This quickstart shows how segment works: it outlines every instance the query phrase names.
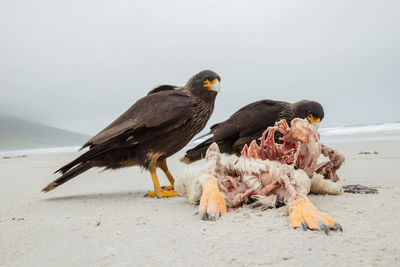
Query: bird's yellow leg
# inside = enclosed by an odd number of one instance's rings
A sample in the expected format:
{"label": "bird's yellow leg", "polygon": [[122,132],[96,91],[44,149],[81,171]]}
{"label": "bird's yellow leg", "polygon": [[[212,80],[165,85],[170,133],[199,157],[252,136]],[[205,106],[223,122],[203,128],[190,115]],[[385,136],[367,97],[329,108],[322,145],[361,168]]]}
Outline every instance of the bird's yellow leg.
{"label": "bird's yellow leg", "polygon": [[149,170],[151,175],[154,187],[154,191],[148,192],[147,195],[149,197],[156,197],[160,198],[165,197],[172,197],[179,196],[179,195],[176,191],[172,190],[168,191],[163,191],[165,190],[161,189],[159,181],[156,173],[156,169],[155,164],[152,166],[150,166]]}
{"label": "bird's yellow leg", "polygon": [[343,231],[341,226],[333,219],[329,216],[321,212],[305,197],[298,196],[289,204],[290,214],[290,223],[294,228],[303,227],[304,230],[308,229],[319,230],[323,230],[327,235],[330,228],[331,229]]}
{"label": "bird's yellow leg", "polygon": [[165,174],[170,182],[171,185],[169,186],[163,186],[162,189],[167,190],[174,190],[174,179],[167,166],[166,159],[162,159],[157,162],[157,167],[159,167]]}

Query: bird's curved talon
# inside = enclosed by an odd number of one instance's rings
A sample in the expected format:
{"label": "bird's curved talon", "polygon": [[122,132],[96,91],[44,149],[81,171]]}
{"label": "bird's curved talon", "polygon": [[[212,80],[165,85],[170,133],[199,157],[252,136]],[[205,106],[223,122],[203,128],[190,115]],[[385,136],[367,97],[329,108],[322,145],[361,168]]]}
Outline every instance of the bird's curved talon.
{"label": "bird's curved talon", "polygon": [[334,226],[334,230],[339,230],[337,231],[343,232],[343,229],[339,223],[335,223]]}
{"label": "bird's curved talon", "polygon": [[302,227],[305,231],[306,229],[317,230],[323,230],[327,234],[329,233],[329,229],[343,231],[342,227],[337,223],[329,216],[319,211],[315,207],[307,198],[303,197],[299,197],[295,200],[289,204],[290,212],[290,223],[292,227],[297,228]]}
{"label": "bird's curved talon", "polygon": [[221,214],[226,214],[226,207],[225,200],[223,195],[219,189],[218,183],[215,179],[209,178],[204,183],[202,196],[200,202],[199,209],[202,219],[205,220],[215,221],[219,218]]}
{"label": "bird's curved talon", "polygon": [[216,221],[216,214],[213,212],[210,217],[209,220],[212,221]]}
{"label": "bird's curved talon", "polygon": [[156,197],[160,198],[167,197],[176,197],[180,195],[174,190],[167,191],[161,190],[157,191],[159,192],[151,191],[149,192],[144,196],[149,197]]}
{"label": "bird's curved talon", "polygon": [[301,222],[301,224],[303,228],[304,231],[307,231],[308,228],[306,223],[305,222]]}
{"label": "bird's curved talon", "polygon": [[321,222],[320,225],[320,229],[322,229],[324,231],[326,235],[329,235],[329,230],[328,226]]}

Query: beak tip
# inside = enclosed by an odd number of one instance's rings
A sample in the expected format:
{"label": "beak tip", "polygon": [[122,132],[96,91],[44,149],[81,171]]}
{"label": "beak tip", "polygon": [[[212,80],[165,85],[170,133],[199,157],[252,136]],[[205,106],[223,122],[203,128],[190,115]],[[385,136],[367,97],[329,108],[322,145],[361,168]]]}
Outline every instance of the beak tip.
{"label": "beak tip", "polygon": [[220,85],[219,81],[216,82],[211,85],[211,90],[216,92],[219,93],[220,91],[221,86]]}

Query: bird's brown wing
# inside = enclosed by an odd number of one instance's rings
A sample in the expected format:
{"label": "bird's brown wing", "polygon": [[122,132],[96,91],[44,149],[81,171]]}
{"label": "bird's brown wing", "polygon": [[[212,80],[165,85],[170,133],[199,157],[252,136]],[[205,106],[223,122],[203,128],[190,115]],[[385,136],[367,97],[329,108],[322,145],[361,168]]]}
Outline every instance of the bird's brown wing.
{"label": "bird's brown wing", "polygon": [[240,152],[244,144],[251,142],[254,139],[259,137],[266,127],[274,125],[285,102],[269,100],[262,100],[250,104],[243,107],[236,112],[227,120],[212,126],[210,133],[212,136],[199,144],[195,147],[187,151],[185,155],[181,160],[185,162],[192,162],[201,158],[204,157],[207,149],[213,142],[216,142],[222,152],[231,154]]}
{"label": "bird's brown wing", "polygon": [[170,85],[162,85],[160,86],[155,88],[148,92],[148,96],[149,95],[159,92],[164,91],[174,90],[178,87]]}
{"label": "bird's brown wing", "polygon": [[192,115],[189,106],[189,99],[187,95],[181,91],[169,90],[163,90],[158,92],[148,95],[139,100],[123,114],[107,127],[87,142],[82,148],[89,146],[95,146],[108,141],[124,133],[129,132],[132,136],[134,142],[136,132],[145,128],[149,129],[153,128],[164,127],[168,128],[166,130],[178,127]]}
{"label": "bird's brown wing", "polygon": [[211,127],[211,133],[213,133],[213,141],[217,142],[231,137],[238,137],[238,138],[247,136],[257,131],[264,130],[266,125],[274,125],[274,123],[277,119],[278,115],[282,108],[282,104],[278,101],[268,100],[262,100],[250,104],[243,107],[235,113],[227,120]]}

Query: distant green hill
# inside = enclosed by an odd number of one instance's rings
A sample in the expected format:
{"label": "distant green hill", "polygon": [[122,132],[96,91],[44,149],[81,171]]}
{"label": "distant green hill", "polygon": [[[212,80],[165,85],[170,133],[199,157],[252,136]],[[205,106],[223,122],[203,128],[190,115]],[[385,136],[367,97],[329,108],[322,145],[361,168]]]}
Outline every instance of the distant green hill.
{"label": "distant green hill", "polygon": [[78,146],[83,145],[86,141],[90,139],[90,136],[53,127],[33,122],[26,120],[5,115],[0,115],[0,151],[26,149],[57,147],[70,146]]}

